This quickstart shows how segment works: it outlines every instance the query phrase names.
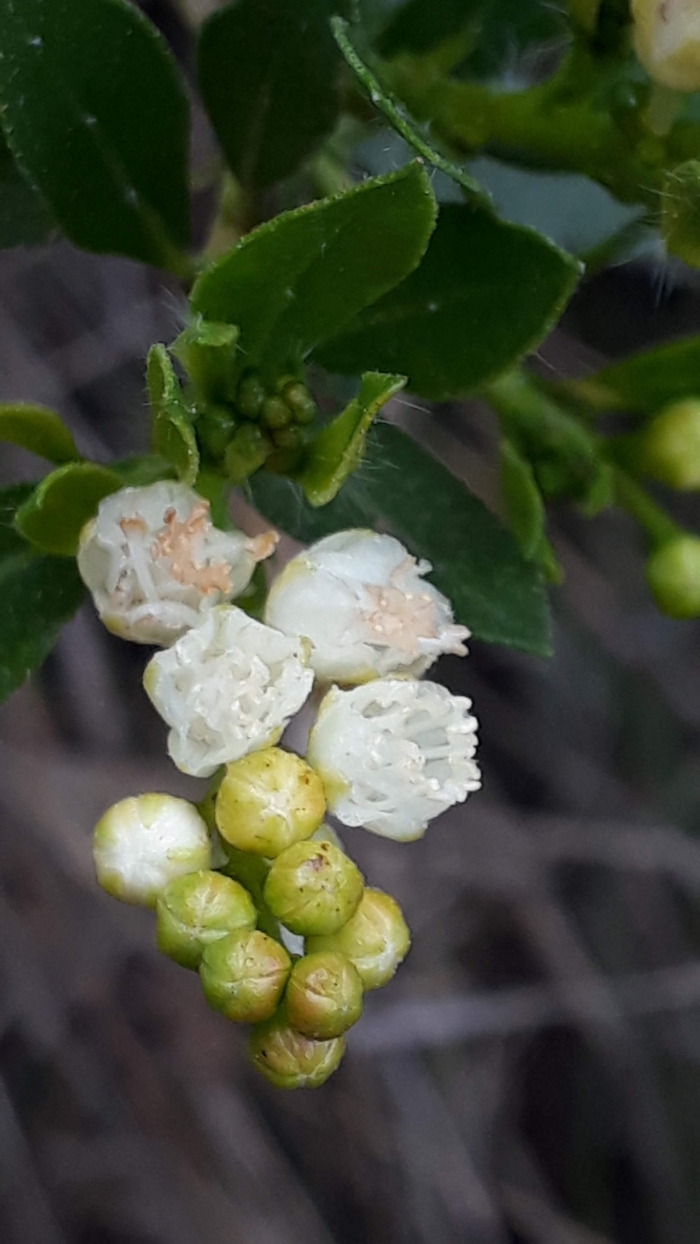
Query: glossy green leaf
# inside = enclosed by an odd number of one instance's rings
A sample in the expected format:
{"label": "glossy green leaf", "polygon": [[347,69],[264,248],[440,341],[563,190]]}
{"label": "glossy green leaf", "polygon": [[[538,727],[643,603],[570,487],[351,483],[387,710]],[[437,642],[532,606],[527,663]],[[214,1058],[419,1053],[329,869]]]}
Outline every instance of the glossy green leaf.
{"label": "glossy green leaf", "polygon": [[408,375],[411,391],[436,400],[477,390],[534,348],[553,327],[574,288],[580,269],[576,261],[529,229],[507,224],[476,206],[444,205],[423,263],[399,286],[362,312],[319,352],[320,361],[330,370],[352,374],[371,366]]}
{"label": "glossy green leaf", "polygon": [[49,409],[29,403],[0,403],[0,441],[15,444],[51,462],[62,463],[80,458],[71,434],[57,414]]}
{"label": "glossy green leaf", "polygon": [[364,452],[367,433],[375,417],[384,404],[405,386],[406,377],[372,372],[363,375],[358,394],[339,415],[321,430],[309,447],[298,480],[308,501],[314,506],[323,506],[332,501],[349,475],[360,465]]}
{"label": "glossy green leaf", "polygon": [[81,462],[66,464],[44,477],[17,511],[15,518],[16,529],[32,544],[43,551],[58,555],[71,556],[76,553],[80,532],[85,522],[94,515],[101,499],[124,485],[118,474],[95,463]]}
{"label": "glossy green leaf", "polygon": [[559,392],[575,397],[596,410],[622,409],[647,414],[654,414],[667,404],[688,397],[700,397],[700,335],[693,336],[670,342],[636,354],[602,369],[583,380],[571,381],[556,387]]}
{"label": "glossy green leaf", "polygon": [[368,442],[367,466],[350,477],[334,502],[315,510],[304,499],[296,483],[261,471],[249,483],[254,504],[271,522],[301,541],[310,541],[347,527],[360,526],[389,529],[402,539],[413,554],[433,562],[433,580],[452,601],[457,619],[471,628],[475,637],[545,655],[550,652],[549,615],[543,581],[537,568],[522,555],[513,537],[478,499],[446,469],[397,428],[383,424],[376,425]]}
{"label": "glossy green leaf", "polygon": [[0,491],[0,701],[5,700],[44,659],[53,646],[61,628],[71,617],[82,601],[84,592],[74,561],[66,558],[40,555],[27,544],[14,527],[16,509],[33,493],[33,485],[17,485]]}
{"label": "glossy green leaf", "polygon": [[154,451],[172,463],[182,481],[191,485],[196,479],[199,467],[199,454],[195,435],[186,402],[166,348],[156,343],[149,352],[147,363],[147,383],[153,415],[152,444]]}
{"label": "glossy green leaf", "polygon": [[53,224],[49,210],[38,193],[19,170],[0,134],[0,248],[8,248],[20,245],[32,245],[45,241],[51,231]]}
{"label": "glossy green leaf", "polygon": [[70,240],[89,250],[120,253],[179,272],[187,265],[181,252],[190,239],[187,179],[188,137],[188,107],[179,72],[162,38],[134,4],[119,0],[0,0],[0,102],[6,139],[20,167],[37,186]]}
{"label": "glossy green leaf", "polygon": [[[249,234],[197,280],[191,297],[193,308],[207,319],[239,326],[241,353],[247,367],[257,367],[271,380],[343,328],[356,314],[396,285],[418,265],[435,223],[436,204],[426,172],[415,162],[390,175],[367,181],[345,194],[284,213]],[[357,370],[371,370],[373,363]]]}
{"label": "glossy green leaf", "polygon": [[290,174],[332,128],[338,111],[339,56],[329,31],[329,17],[341,7],[332,0],[238,0],[213,14],[203,25],[198,47],[198,78],[202,97],[227,161],[244,186],[264,187]]}

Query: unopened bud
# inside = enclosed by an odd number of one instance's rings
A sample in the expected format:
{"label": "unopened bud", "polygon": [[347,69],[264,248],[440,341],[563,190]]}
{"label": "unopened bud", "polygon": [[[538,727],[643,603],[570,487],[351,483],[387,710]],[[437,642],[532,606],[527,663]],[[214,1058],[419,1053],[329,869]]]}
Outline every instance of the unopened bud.
{"label": "unopened bud", "polygon": [[320,1087],[339,1066],[345,1050],[345,1042],[343,1036],[326,1040],[317,1040],[304,1036],[290,1025],[284,1006],[270,1020],[257,1026],[251,1035],[249,1046],[249,1056],[256,1069],[274,1086],[288,1089]]}
{"label": "unopened bud", "polygon": [[240,850],[273,859],[295,842],[309,838],[322,822],[326,805],[321,779],[306,762],[294,754],[279,748],[270,748],[248,755],[228,766],[217,795],[215,816],[222,838]]}
{"label": "unopened bud", "polygon": [[307,1036],[322,1040],[340,1036],[361,1017],[363,986],[356,969],[346,957],[336,951],[326,950],[305,955],[294,964],[287,987],[285,1000],[289,1022],[297,1030]]}
{"label": "unopened bud", "polygon": [[641,437],[641,465],[647,474],[672,488],[680,490],[700,490],[700,398],[690,398],[670,405],[651,421]]}
{"label": "unopened bud", "polygon": [[279,855],[272,865],[265,884],[264,897],[273,914],[291,931],[306,937],[316,934],[333,933],[347,921],[357,908],[363,893],[363,879],[356,865],[330,842],[299,842],[289,847]]}
{"label": "unopened bud", "polygon": [[290,423],[292,419],[292,411],[282,397],[274,395],[265,399],[260,415],[261,423],[267,428],[271,430],[281,429]]}
{"label": "unopened bud", "polygon": [[700,267],[700,160],[690,160],[667,173],[664,182],[661,197],[661,210],[660,229],[668,251],[693,267]]}
{"label": "unopened bud", "polygon": [[159,950],[183,966],[194,969],[198,967],[205,949],[210,944],[239,929],[254,929],[257,921],[257,911],[251,896],[245,888],[237,882],[217,872],[207,870],[190,874],[170,882],[159,896],[157,903],[157,945]]}
{"label": "unopened bud", "polygon": [[382,987],[392,978],[410,948],[410,933],[398,904],[392,897],[377,889],[367,888],[355,913],[338,932],[330,936],[309,938],[305,946],[309,954],[325,950],[335,950],[347,958],[354,966],[366,991]]}
{"label": "unopened bud", "polygon": [[111,895],[123,901],[153,907],[163,889],[172,881],[188,873],[210,868],[210,843],[206,824],[193,805],[182,799],[163,794],[147,794],[124,799],[111,807],[94,827],[93,854],[98,883]]}
{"label": "unopened bud", "polygon": [[316,404],[309,390],[302,382],[292,381],[283,388],[282,395],[285,401],[292,411],[295,422],[302,425],[310,423],[315,419],[317,412]]}
{"label": "unopened bud", "polygon": [[233,1022],[254,1023],[267,1019],[274,1014],[285,986],[291,966],[289,955],[280,943],[259,930],[242,930],[227,935],[208,946],[204,951],[200,967],[200,977],[204,993],[209,1005]]}
{"label": "unopened bud", "polygon": [[700,12],[696,0],[632,0],[631,8],[634,26],[634,47],[639,60],[653,80],[676,91],[693,92],[700,89]]}
{"label": "unopened bud", "polygon": [[227,446],[225,456],[225,465],[228,477],[235,485],[240,483],[262,466],[272,449],[272,442],[259,426],[251,423],[240,426]]}
{"label": "unopened bud", "polygon": [[682,534],[657,548],[648,558],[646,569],[647,580],[657,605],[662,612],[674,618],[686,619],[700,616],[700,538]]}
{"label": "unopened bud", "polygon": [[249,373],[241,379],[236,396],[236,409],[247,419],[257,419],[260,414],[266,397],[266,393],[261,381],[256,373]]}

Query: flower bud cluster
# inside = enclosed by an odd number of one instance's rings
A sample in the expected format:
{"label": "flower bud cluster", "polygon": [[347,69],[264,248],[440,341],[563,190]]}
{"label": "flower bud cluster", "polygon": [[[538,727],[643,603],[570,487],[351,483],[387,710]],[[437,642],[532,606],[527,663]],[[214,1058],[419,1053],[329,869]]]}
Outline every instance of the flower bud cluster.
{"label": "flower bud cluster", "polygon": [[305,429],[316,419],[317,407],[307,386],[294,376],[284,376],[272,387],[265,386],[257,371],[248,371],[240,378],[231,401],[206,402],[196,420],[197,435],[205,455],[218,466],[223,460],[229,478],[235,483],[239,483],[271,457],[276,456],[279,462],[294,460],[306,442]]}
{"label": "flower bud cluster", "polygon": [[[155,908],[157,948],[181,965],[198,972],[208,1005],[231,1021],[254,1025],[249,1050],[252,1063],[271,1083],[285,1088],[322,1084],[342,1060],[346,1031],[359,1019],[365,992],[386,985],[409,950],[410,934],[396,900],[369,886],[324,818],[329,811],[342,823],[403,842],[422,836],[430,820],[480,787],[471,701],[421,677],[442,652],[465,654],[466,628],[455,623],[448,600],[425,578],[431,565],[413,558],[395,538],[368,531],[348,531],[326,538],[292,560],[271,591],[263,623],[229,602],[249,580],[256,559],[274,549],[274,536],[264,537],[263,545],[213,528],[205,502],[179,484],[163,483],[142,489],[126,489],[108,498],[82,537],[80,567],[106,625],[126,636],[163,645],[146,666],[145,691],[169,728],[168,751],[177,768],[196,777],[213,777],[209,791],[198,807],[168,795],[149,794],[123,800],[107,811],[94,830],[94,858],[98,882],[114,897]],[[326,684],[304,758],[277,746],[282,732],[309,697],[315,679]],[[282,414],[247,376],[238,391],[250,428],[283,429]],[[290,380],[275,399],[303,413],[305,394]]]}

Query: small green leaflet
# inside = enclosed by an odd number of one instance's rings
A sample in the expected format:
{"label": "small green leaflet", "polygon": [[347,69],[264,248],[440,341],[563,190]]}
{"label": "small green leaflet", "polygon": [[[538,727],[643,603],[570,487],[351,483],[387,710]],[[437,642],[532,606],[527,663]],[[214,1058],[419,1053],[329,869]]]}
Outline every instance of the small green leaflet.
{"label": "small green leaflet", "polygon": [[404,279],[421,260],[435,223],[436,203],[424,168],[415,162],[388,176],[369,180],[345,194],[284,213],[250,233],[225,256],[200,276],[191,295],[192,308],[206,319],[239,326],[242,367],[259,368],[264,380],[272,381],[298,363],[344,327],[353,317]]}
{"label": "small green leaflet", "polygon": [[15,527],[30,543],[43,551],[62,556],[74,556],[77,550],[80,532],[83,526],[95,513],[101,499],[122,487],[124,482],[118,474],[96,463],[81,462],[66,464],[44,477],[17,511],[15,518]]}
{"label": "small green leaflet", "polygon": [[508,526],[518,543],[525,559],[538,563],[550,582],[561,582],[563,575],[551,545],[545,533],[546,509],[531,466],[509,439],[504,437],[500,444],[501,487]]}
{"label": "small green leaflet", "polygon": [[537,567],[523,557],[513,537],[478,499],[451,473],[396,427],[379,423],[368,438],[367,465],[350,477],[337,497],[324,508],[311,508],[296,483],[261,470],[248,482],[253,503],[267,519],[299,541],[312,541],[344,528],[360,526],[392,530],[416,557],[427,557],[433,563],[433,580],[452,602],[457,620],[467,625],[478,638],[543,655],[551,653],[549,613],[542,577]]}
{"label": "small green leaflet", "polygon": [[199,467],[199,452],[187,405],[167,351],[163,345],[155,344],[149,352],[147,362],[147,385],[153,413],[152,442],[153,450],[173,464],[181,480],[190,486],[195,482]]}
{"label": "small green leaflet", "polygon": [[160,35],[134,4],[119,0],[0,0],[0,103],[6,139],[21,171],[36,185],[66,235],[79,246],[99,252],[116,252],[181,273],[190,265],[183,253],[189,242],[188,161],[188,104],[179,71]]}
{"label": "small green leaflet", "polygon": [[43,556],[32,550],[15,530],[13,523],[16,509],[32,495],[32,485],[17,485],[0,492],[0,701],[6,699],[45,658],[53,646],[63,625],[70,619],[82,601],[84,592],[74,561],[63,557]]}
{"label": "small green leaflet", "polygon": [[200,397],[210,402],[233,402],[236,395],[235,377],[237,362],[237,343],[239,334],[236,325],[204,321],[201,316],[195,316],[170,347],[170,352],[181,362]]}
{"label": "small green leaflet", "polygon": [[309,447],[300,473],[296,476],[308,501],[314,506],[323,506],[332,501],[349,475],[361,464],[367,433],[375,417],[383,405],[406,385],[406,377],[373,372],[362,376],[360,389],[357,395],[340,414],[319,433]]}
{"label": "small green leaflet", "polygon": [[597,411],[620,409],[653,415],[672,402],[700,395],[700,334],[660,345],[608,366],[582,380],[567,381],[553,390],[575,398]]}
{"label": "small green leaflet", "polygon": [[27,403],[0,403],[0,441],[13,443],[53,463],[62,463],[78,459],[79,455],[70,432],[56,413],[44,407]]}
{"label": "small green leaflet", "polygon": [[332,128],[338,111],[338,86],[340,58],[329,30],[329,19],[339,6],[331,0],[237,0],[216,12],[203,25],[198,44],[198,79],[203,101],[231,169],[244,186],[264,187],[292,173]]}

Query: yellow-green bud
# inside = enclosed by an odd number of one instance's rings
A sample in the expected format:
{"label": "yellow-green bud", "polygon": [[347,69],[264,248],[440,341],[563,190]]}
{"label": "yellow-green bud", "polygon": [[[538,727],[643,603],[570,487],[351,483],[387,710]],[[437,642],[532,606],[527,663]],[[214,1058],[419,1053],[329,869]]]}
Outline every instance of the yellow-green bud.
{"label": "yellow-green bud", "polygon": [[211,859],[210,842],[206,824],[194,806],[185,800],[168,795],[153,793],[124,799],[111,807],[96,825],[93,838],[93,855],[98,883],[111,895],[123,901],[153,907],[161,891],[174,879],[195,871],[209,868]]}
{"label": "yellow-green bud", "polygon": [[661,211],[660,226],[662,235],[669,252],[677,256],[692,267],[700,267],[700,161],[690,160],[666,174],[661,196]]}
{"label": "yellow-green bud", "polygon": [[336,951],[328,950],[305,955],[294,964],[287,987],[285,1000],[289,1022],[297,1030],[307,1036],[322,1040],[338,1037],[361,1017],[363,989],[360,977],[353,965],[346,957]]}
{"label": "yellow-green bud", "polygon": [[234,484],[240,483],[263,464],[272,449],[272,443],[259,426],[249,423],[239,427],[227,447],[225,455],[225,466],[229,478]]}
{"label": "yellow-green bud", "polygon": [[322,780],[307,763],[295,754],[275,747],[250,754],[228,765],[217,795],[215,815],[218,828],[223,838],[237,849],[273,859],[293,843],[310,837],[322,822],[326,807]]}
{"label": "yellow-green bud", "polygon": [[286,1089],[311,1088],[321,1086],[337,1068],[345,1052],[345,1042],[343,1036],[321,1041],[306,1037],[290,1026],[284,1006],[270,1020],[257,1026],[251,1035],[249,1046],[249,1056],[256,1069],[271,1083],[277,1087]]}
{"label": "yellow-green bud", "polygon": [[290,423],[292,419],[292,411],[282,397],[274,395],[266,398],[263,404],[260,416],[261,422],[265,427],[271,430],[281,429]]}
{"label": "yellow-green bud", "polygon": [[273,914],[292,932],[305,936],[335,933],[352,916],[360,901],[363,891],[363,879],[356,865],[341,851],[328,841],[316,842],[299,842],[289,847],[278,856],[272,865],[265,884],[264,897]]}
{"label": "yellow-green bud", "polygon": [[634,46],[638,58],[653,80],[662,85],[681,92],[693,92],[700,89],[700,14],[696,0],[632,0],[631,8],[634,26]]}
{"label": "yellow-green bud", "polygon": [[229,934],[208,946],[204,951],[200,967],[200,977],[204,993],[209,1005],[234,1022],[256,1023],[272,1016],[278,1006],[291,966],[291,961],[284,947],[260,930],[243,930]]}
{"label": "yellow-green bud", "polygon": [[700,398],[690,398],[670,404],[648,425],[641,437],[641,465],[647,474],[672,488],[680,490],[700,490]]}
{"label": "yellow-green bud", "polygon": [[255,419],[259,417],[266,395],[265,390],[259,377],[254,373],[249,373],[241,379],[236,396],[236,407],[243,416],[249,419]]}
{"label": "yellow-green bud", "polygon": [[253,899],[246,889],[236,881],[217,872],[204,870],[177,879],[169,884],[158,898],[156,936],[158,949],[183,966],[194,969],[198,967],[206,946],[239,929],[254,929],[257,922],[257,912]]}
{"label": "yellow-green bud", "polygon": [[285,401],[292,411],[296,423],[301,424],[311,423],[315,419],[317,412],[316,404],[307,387],[302,382],[293,381],[284,387],[282,395]]}
{"label": "yellow-green bud", "polygon": [[410,948],[410,933],[398,904],[392,897],[377,889],[366,888],[356,913],[335,935],[309,938],[305,946],[309,955],[324,950],[335,950],[351,961],[360,977],[365,991],[380,988],[391,979]]}
{"label": "yellow-green bud", "polygon": [[669,616],[680,619],[700,617],[700,538],[682,534],[657,548],[649,557],[646,566],[646,575],[648,583],[659,609]]}

